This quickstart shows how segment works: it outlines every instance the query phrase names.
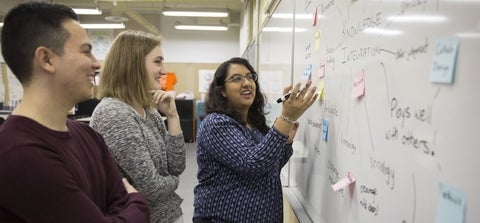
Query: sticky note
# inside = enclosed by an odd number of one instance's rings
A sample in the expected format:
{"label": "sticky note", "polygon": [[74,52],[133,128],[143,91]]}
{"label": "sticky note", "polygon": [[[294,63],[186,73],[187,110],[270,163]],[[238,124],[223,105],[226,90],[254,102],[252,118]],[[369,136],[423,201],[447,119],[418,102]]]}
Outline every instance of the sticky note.
{"label": "sticky note", "polygon": [[364,78],[365,74],[363,69],[355,76],[354,81],[352,85],[352,92],[351,96],[353,100],[354,99],[364,95],[365,89],[365,83]]}
{"label": "sticky note", "polygon": [[333,185],[332,186],[332,187],[334,191],[338,191],[340,189],[344,188],[349,185],[355,182],[356,180],[356,178],[349,172],[347,172],[347,175],[341,179],[336,183]]}
{"label": "sticky note", "polygon": [[319,95],[317,99],[318,100],[322,100],[322,102],[325,98],[325,92],[324,85],[324,81],[322,80],[323,81],[319,81],[317,88],[318,89],[317,94]]}
{"label": "sticky note", "polygon": [[325,77],[325,69],[326,63],[324,58],[322,58],[321,60],[320,58],[320,63],[318,73],[318,78],[322,78]]}
{"label": "sticky note", "polygon": [[327,141],[328,135],[329,121],[325,119],[323,119],[322,122],[322,139],[323,141]]}
{"label": "sticky note", "polygon": [[319,31],[318,30],[315,34],[315,50],[318,50],[320,47],[320,42],[321,32]]}
{"label": "sticky note", "polygon": [[446,37],[448,38],[437,39],[436,44],[434,52],[434,56],[432,65],[430,78],[432,82],[437,83],[453,83],[456,61],[458,49],[459,41],[458,37]]}
{"label": "sticky note", "polygon": [[439,188],[440,190],[437,209],[436,214],[436,219],[435,223],[465,223],[465,211],[466,197],[464,192],[458,189],[454,188],[440,182]]}
{"label": "sticky note", "polygon": [[312,69],[312,65],[310,64],[308,64],[305,69],[303,74],[301,78],[301,80],[309,80],[311,77]]}

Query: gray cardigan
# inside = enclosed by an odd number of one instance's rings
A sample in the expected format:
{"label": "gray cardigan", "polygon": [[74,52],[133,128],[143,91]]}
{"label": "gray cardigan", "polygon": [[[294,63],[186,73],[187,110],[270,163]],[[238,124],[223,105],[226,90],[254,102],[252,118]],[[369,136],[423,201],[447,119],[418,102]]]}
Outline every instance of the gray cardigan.
{"label": "gray cardigan", "polygon": [[182,213],[180,205],[182,200],[175,192],[178,186],[179,180],[178,176],[185,170],[185,143],[183,135],[172,136],[168,133],[161,116],[157,110],[145,110],[146,117],[142,117],[129,105],[117,99],[111,98],[104,98],[96,107],[91,118],[90,125],[101,134],[102,134],[114,159],[120,168],[122,173],[127,177],[134,187],[148,199],[151,212],[151,222],[171,222],[180,217]]}

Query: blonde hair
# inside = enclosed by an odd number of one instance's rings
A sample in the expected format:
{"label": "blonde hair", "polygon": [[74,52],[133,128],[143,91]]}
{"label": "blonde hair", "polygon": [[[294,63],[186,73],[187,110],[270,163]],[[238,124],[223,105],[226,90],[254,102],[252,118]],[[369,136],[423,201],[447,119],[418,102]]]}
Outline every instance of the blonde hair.
{"label": "blonde hair", "polygon": [[115,39],[106,57],[101,75],[99,86],[99,98],[110,97],[116,98],[130,105],[138,105],[149,108],[153,107],[152,96],[149,92],[149,87],[148,75],[145,63],[145,58],[148,53],[161,44],[161,37],[146,32],[140,31],[127,30],[120,33]]}

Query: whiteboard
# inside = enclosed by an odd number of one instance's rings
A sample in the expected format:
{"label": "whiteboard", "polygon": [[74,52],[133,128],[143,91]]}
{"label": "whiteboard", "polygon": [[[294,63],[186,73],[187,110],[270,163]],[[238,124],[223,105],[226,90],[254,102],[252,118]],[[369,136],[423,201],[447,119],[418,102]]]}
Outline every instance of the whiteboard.
{"label": "whiteboard", "polygon": [[[282,77],[283,85],[305,81],[309,77],[317,85],[324,84],[324,99],[316,102],[300,119],[300,127],[294,142],[294,152],[285,174],[288,181],[285,193],[301,222],[338,223],[373,223],[480,222],[480,180],[476,179],[479,164],[480,102],[475,93],[480,80],[480,1],[378,0],[282,0],[259,36],[259,76],[264,71],[278,70],[289,77]],[[355,178],[355,182],[337,191],[331,187],[349,174]],[[281,107],[274,102],[276,95],[271,95],[268,100],[272,105],[272,118],[279,113]],[[275,28],[290,27],[290,32],[266,32]],[[295,18],[287,17],[294,13]]]}

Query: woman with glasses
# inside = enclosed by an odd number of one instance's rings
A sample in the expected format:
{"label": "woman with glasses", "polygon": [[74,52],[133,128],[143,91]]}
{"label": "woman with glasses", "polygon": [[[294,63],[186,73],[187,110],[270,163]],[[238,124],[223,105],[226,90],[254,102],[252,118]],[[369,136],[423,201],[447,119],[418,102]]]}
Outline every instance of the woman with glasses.
{"label": "woman with glasses", "polygon": [[[197,137],[198,184],[194,190],[194,204],[195,208],[193,222],[283,222],[283,204],[280,171],[293,153],[292,144],[298,125],[296,121],[313,103],[318,95],[314,93],[316,88],[300,91],[300,83],[283,89],[285,94],[293,89],[294,94],[283,102],[281,113],[270,128],[267,124],[264,109],[266,100],[260,89],[258,82],[258,76],[248,61],[242,58],[232,58],[219,66],[214,75],[205,104],[206,115],[203,119]],[[305,89],[309,88],[311,82],[307,82]]]}

